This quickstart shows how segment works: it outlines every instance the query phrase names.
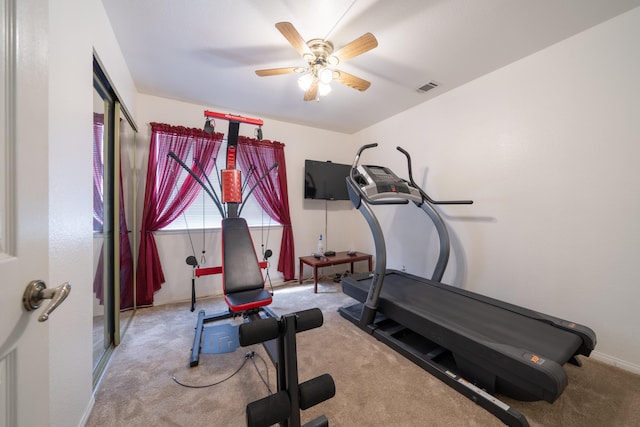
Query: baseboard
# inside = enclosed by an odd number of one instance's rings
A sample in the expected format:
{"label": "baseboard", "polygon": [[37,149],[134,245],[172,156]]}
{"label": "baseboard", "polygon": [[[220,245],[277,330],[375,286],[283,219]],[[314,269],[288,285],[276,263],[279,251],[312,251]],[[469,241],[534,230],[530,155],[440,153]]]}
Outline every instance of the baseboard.
{"label": "baseboard", "polygon": [[79,427],[84,427],[86,424],[92,412],[95,402],[95,398],[93,394],[92,393],[91,398],[79,423]]}
{"label": "baseboard", "polygon": [[634,364],[630,362],[602,353],[595,351],[593,351],[590,356],[593,359],[604,363],[609,365],[614,366],[629,372],[640,375],[640,365]]}

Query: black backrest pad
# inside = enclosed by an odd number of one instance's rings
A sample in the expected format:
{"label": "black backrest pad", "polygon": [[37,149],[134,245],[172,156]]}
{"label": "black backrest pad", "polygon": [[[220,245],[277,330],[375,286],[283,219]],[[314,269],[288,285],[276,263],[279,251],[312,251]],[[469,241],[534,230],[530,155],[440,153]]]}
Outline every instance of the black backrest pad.
{"label": "black backrest pad", "polygon": [[263,278],[254,248],[252,239],[246,222],[244,218],[236,217],[231,218],[226,218],[222,219],[223,275],[224,294],[264,288],[264,283]]}

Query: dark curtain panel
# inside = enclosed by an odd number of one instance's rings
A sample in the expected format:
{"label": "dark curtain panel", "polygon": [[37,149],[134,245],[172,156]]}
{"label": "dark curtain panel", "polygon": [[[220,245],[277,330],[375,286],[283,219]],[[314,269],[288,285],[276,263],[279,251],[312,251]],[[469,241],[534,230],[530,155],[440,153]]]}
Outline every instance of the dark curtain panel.
{"label": "dark curtain panel", "polygon": [[283,273],[285,281],[295,279],[294,239],[289,208],[284,144],[280,143],[239,136],[238,141],[237,157],[240,168],[245,171],[255,169],[253,173],[246,173],[249,188],[253,186],[258,180],[274,163],[278,163],[278,167],[269,174],[258,184],[253,193],[262,209],[274,220],[283,225],[283,231],[277,270]]}
{"label": "dark curtain panel", "polygon": [[[151,123],[151,134],[141,230],[137,277],[137,306],[152,305],[154,293],[160,289],[165,280],[153,232],[165,227],[176,219],[193,201],[199,192],[200,187],[196,180],[190,175],[174,160],[167,156],[172,151],[179,158],[188,165],[198,178],[205,179],[197,166],[195,160],[199,161],[208,176],[213,169],[223,137],[221,133],[208,134],[199,129],[155,123]],[[180,186],[178,182],[186,175]]]}

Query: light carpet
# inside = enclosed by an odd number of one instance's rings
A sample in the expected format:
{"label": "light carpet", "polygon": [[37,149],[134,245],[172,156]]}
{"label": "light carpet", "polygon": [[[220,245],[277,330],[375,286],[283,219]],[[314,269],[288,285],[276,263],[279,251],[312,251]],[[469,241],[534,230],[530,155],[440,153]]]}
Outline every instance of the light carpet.
{"label": "light carpet", "polygon": [[[138,310],[121,344],[116,350],[95,394],[95,405],[86,427],[134,426],[246,426],[245,408],[248,403],[266,396],[268,391],[258,372],[269,379],[271,389],[275,390],[275,370],[261,345],[242,348],[227,354],[201,354],[198,367],[188,367],[198,309],[204,309],[207,314],[227,309],[221,297],[198,301],[195,313],[189,311],[189,303],[166,305]],[[324,326],[297,335],[299,377],[302,382],[324,373],[332,375],[336,385],[336,396],[301,413],[303,423],[325,414],[332,426],[501,426],[500,421],[417,366],[341,317],[336,310],[355,301],[342,294],[339,283],[320,283],[318,295],[313,293],[313,285],[288,286],[276,289],[271,308],[280,315],[315,307],[323,310]],[[570,384],[556,402],[519,402],[504,398],[500,399],[525,415],[532,426],[640,426],[640,377],[588,358],[582,358],[583,367],[565,366]],[[250,360],[235,376],[215,386],[203,388],[186,388],[174,383],[172,376],[189,385],[206,385],[218,382],[232,375],[242,364],[248,351],[255,351],[267,361],[254,358],[256,368]]]}

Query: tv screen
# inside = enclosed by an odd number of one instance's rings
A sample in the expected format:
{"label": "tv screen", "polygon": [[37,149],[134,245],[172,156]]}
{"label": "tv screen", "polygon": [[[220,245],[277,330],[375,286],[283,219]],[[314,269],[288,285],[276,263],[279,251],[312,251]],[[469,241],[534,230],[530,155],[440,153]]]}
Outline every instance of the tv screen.
{"label": "tv screen", "polygon": [[330,161],[325,161],[305,160],[305,190],[304,195],[305,199],[340,200],[349,200],[346,181],[346,177],[349,175],[351,166],[344,164],[334,163]]}

